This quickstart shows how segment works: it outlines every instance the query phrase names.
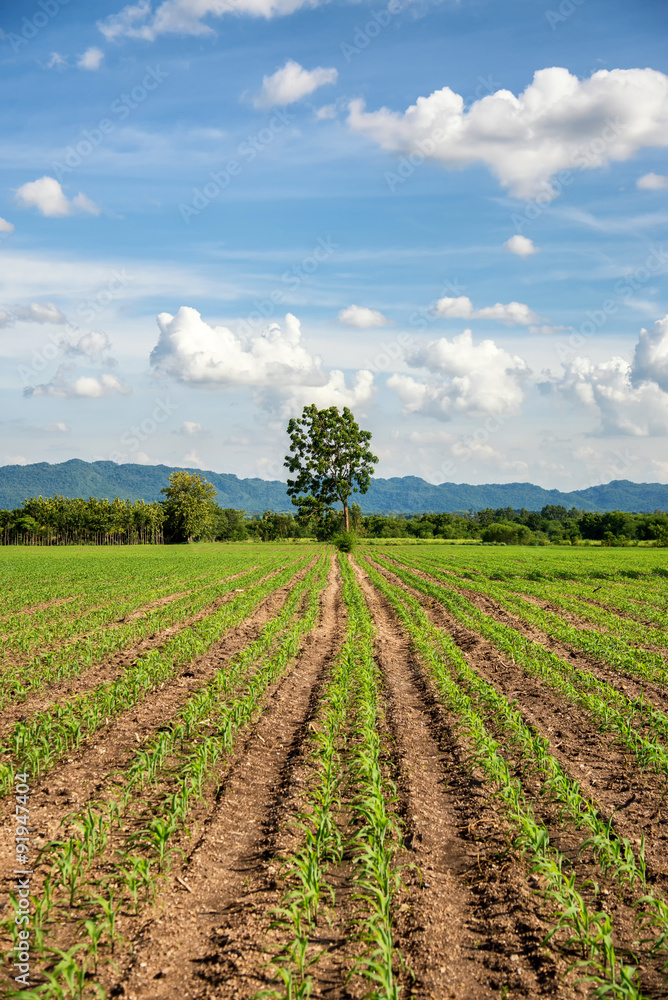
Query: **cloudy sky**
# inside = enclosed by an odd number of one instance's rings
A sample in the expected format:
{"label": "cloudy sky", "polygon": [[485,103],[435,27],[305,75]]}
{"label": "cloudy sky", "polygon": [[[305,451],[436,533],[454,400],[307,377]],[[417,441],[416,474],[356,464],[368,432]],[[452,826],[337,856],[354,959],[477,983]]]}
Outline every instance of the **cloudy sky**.
{"label": "cloudy sky", "polygon": [[432,482],[529,482],[570,490],[615,479],[668,483],[668,7],[663,0],[139,0],[123,7],[121,0],[5,0],[0,11],[0,72],[2,76],[0,171],[0,464],[92,460],[165,464],[284,479],[285,422],[306,404],[349,406],[373,435],[379,476],[418,475]]}

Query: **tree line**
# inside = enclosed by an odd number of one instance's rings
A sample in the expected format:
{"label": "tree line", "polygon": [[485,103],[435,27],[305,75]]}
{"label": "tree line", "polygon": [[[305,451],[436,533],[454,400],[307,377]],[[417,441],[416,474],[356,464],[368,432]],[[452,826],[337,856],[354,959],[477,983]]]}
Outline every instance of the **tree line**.
{"label": "tree line", "polygon": [[[249,516],[242,510],[220,507],[211,498],[204,479],[182,472],[176,488],[164,501],[153,502],[97,499],[39,498],[26,499],[20,508],[0,511],[0,540],[5,544],[158,544],[194,541],[274,541],[306,539],[334,541],[346,532],[343,512],[306,509],[295,515],[268,511],[261,515]],[[593,541],[606,545],[629,545],[640,541],[668,546],[668,513],[635,514],[626,512],[594,513],[547,504],[540,512],[507,508],[451,513],[426,513],[418,515],[364,515],[358,503],[349,506],[349,530],[359,538],[465,539],[496,543],[531,545],[550,544],[576,544]],[[190,484],[192,489],[183,491],[184,484]]]}

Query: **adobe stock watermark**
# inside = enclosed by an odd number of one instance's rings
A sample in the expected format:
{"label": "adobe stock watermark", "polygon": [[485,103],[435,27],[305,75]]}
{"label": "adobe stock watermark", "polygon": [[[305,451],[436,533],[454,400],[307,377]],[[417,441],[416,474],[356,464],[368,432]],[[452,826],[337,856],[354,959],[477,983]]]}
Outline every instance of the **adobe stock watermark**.
{"label": "adobe stock watermark", "polygon": [[136,454],[140,451],[141,445],[154,435],[167,420],[178,410],[178,406],[167,396],[165,399],[157,398],[150,413],[136,424],[131,425],[120,437],[119,443],[126,451],[113,450],[109,455],[109,460],[119,464],[126,461],[128,457]]}
{"label": "adobe stock watermark", "polygon": [[380,10],[371,12],[369,20],[361,27],[356,27],[352,40],[352,44],[348,42],[340,42],[340,49],[346,62],[350,64],[354,56],[362,53],[369,45],[391,22],[393,18],[403,10],[406,5],[399,0],[389,0],[388,4]]}
{"label": "adobe stock watermark", "polygon": [[245,165],[250,164],[270,146],[278,135],[294,120],[296,116],[283,110],[275,110],[266,126],[247,138],[236,147],[235,153],[220,170],[209,172],[208,179],[199,187],[194,188],[190,202],[179,204],[178,209],[185,224],[189,224],[192,218],[196,217],[224,192],[228,189],[233,179],[241,174]]}
{"label": "adobe stock watermark", "polygon": [[253,302],[254,309],[237,324],[237,334],[247,336],[265,327],[267,322],[276,314],[279,306],[283,307],[288,304],[286,289],[295,293],[305,281],[316,273],[322,264],[327,263],[342,245],[335,241],[330,234],[325,237],[319,237],[313,249],[299,261],[283,272],[280,278],[282,285],[276,287],[266,296]]}
{"label": "adobe stock watermark", "polygon": [[[398,187],[406,183],[425,162],[434,155],[438,148],[450,138],[443,128],[435,127],[427,136],[415,142],[416,149],[407,155],[401,156],[395,171],[385,171],[384,178],[390,191],[394,193]],[[491,94],[501,86],[490,75],[486,78],[478,76],[479,82],[473,94],[464,98],[464,105],[468,107],[483,97]]]}
{"label": "adobe stock watermark", "polygon": [[[61,329],[49,332],[47,342],[38,349],[34,348],[31,353],[31,367],[22,364],[17,367],[17,373],[24,388],[34,385],[38,378],[50,364],[67,354],[74,345],[71,338],[82,335],[81,328],[68,320]],[[98,316],[115,300],[121,297],[124,291],[135,278],[125,268],[115,269],[108,281],[101,287],[88,295],[76,305],[75,311],[84,321],[90,321]],[[13,320],[20,319],[20,315],[16,315]]]}
{"label": "adobe stock watermark", "polygon": [[556,30],[557,26],[562,23],[567,21],[587,0],[561,0],[556,10],[552,9],[545,11],[545,16],[552,30]]}
{"label": "adobe stock watermark", "polygon": [[146,66],[142,80],[130,89],[129,93],[123,92],[110,103],[109,111],[114,117],[101,117],[95,126],[82,130],[76,140],[66,148],[60,159],[52,160],[51,171],[58,181],[62,181],[67,175],[71,174],[101,146],[107,137],[117,129],[118,125],[129,117],[170,74],[158,67]]}
{"label": "adobe stock watermark", "polygon": [[584,346],[588,339],[603,328],[607,323],[610,317],[615,315],[623,304],[629,301],[632,295],[665,269],[668,264],[668,250],[661,246],[651,248],[644,262],[623,278],[618,280],[614,286],[615,297],[606,298],[597,309],[585,311],[585,319],[569,337],[561,340],[555,344],[555,350],[561,362],[571,360]]}
{"label": "adobe stock watermark", "polygon": [[[549,204],[568,187],[574,183],[576,176],[575,169],[565,168],[553,177],[550,183],[545,183],[545,190],[526,202],[526,206],[523,213],[513,213],[510,218],[516,233],[521,234],[523,230],[542,215]],[[623,134],[626,126],[617,119],[608,118],[601,133],[571,153],[571,168],[584,168],[598,165],[601,155],[615,138]]]}
{"label": "adobe stock watermark", "polygon": [[14,53],[18,53],[22,47],[34,39],[57,15],[63,6],[69,4],[70,0],[38,0],[37,5],[30,16],[24,16],[21,23],[21,27],[18,32],[7,32],[4,36],[11,44]]}

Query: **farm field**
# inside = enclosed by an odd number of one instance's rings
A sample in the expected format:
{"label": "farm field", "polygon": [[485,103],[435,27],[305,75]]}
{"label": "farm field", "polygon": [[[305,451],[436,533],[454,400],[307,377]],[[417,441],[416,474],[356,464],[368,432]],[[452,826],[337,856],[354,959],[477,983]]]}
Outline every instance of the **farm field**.
{"label": "farm field", "polygon": [[253,997],[416,998],[668,997],[668,568],[663,550],[361,544],[351,557],[317,544],[245,543],[228,545],[6,548],[2,551],[0,738],[3,997],[249,1000]]}

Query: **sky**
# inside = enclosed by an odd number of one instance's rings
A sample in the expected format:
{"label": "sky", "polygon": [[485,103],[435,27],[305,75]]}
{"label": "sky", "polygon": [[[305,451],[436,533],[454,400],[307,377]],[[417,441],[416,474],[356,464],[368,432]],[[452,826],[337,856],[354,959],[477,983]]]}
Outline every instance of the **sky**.
{"label": "sky", "polygon": [[570,491],[616,479],[668,483],[668,7],[663,0],[162,0],[4,0],[0,10],[0,465],[85,459],[158,464],[285,480],[286,422],[308,405],[350,407],[360,425],[372,432],[378,477],[417,475],[431,482],[527,482]]}

